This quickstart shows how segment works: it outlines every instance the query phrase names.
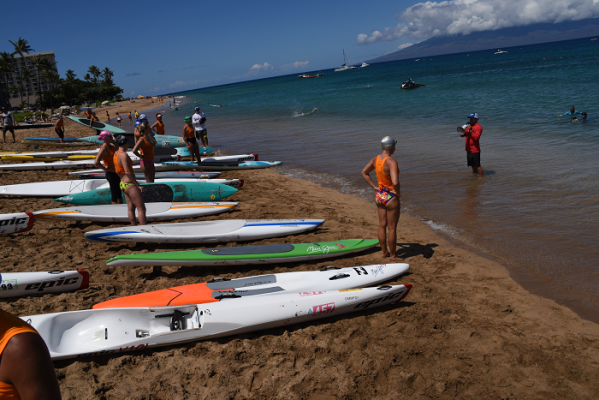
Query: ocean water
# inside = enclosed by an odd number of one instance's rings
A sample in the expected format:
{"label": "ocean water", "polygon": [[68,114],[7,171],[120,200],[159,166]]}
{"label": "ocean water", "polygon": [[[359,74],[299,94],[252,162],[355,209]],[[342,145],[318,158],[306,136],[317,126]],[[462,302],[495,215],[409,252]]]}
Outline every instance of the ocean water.
{"label": "ocean water", "polygon": [[[400,162],[403,212],[417,217],[457,244],[493,257],[506,266],[514,278],[529,291],[552,299],[571,308],[584,318],[599,322],[599,272],[597,242],[599,235],[599,104],[599,42],[588,38],[547,44],[507,48],[508,54],[495,55],[492,50],[389,62],[342,72],[323,70],[324,76],[312,79],[297,79],[298,74],[189,91],[178,111],[165,112],[168,134],[180,134],[184,116],[192,114],[194,103],[199,103],[206,114],[210,145],[226,153],[259,153],[261,159],[285,161],[279,171],[373,201],[373,193],[360,176],[361,169],[378,152],[380,139],[388,134],[399,141],[394,158]],[[483,134],[481,138],[481,159],[485,174],[482,179],[477,178],[466,165],[464,141],[456,131],[473,111],[479,113]],[[567,111],[570,105],[589,113],[590,122],[582,123],[557,115]],[[413,90],[400,90],[401,82],[410,77],[426,86]]]}

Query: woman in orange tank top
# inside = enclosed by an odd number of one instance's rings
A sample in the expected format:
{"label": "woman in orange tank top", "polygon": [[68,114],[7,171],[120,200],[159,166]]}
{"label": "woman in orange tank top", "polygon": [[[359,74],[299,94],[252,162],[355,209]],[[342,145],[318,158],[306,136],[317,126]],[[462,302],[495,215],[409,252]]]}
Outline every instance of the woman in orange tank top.
{"label": "woman in orange tank top", "polygon": [[164,135],[165,133],[164,124],[162,121],[162,116],[160,113],[156,114],[157,121],[151,126],[151,130],[155,132],[157,134]]}
{"label": "woman in orange tank top", "polygon": [[129,220],[133,226],[137,225],[135,211],[137,208],[139,221],[140,225],[146,225],[146,209],[142,194],[142,188],[136,180],[132,166],[132,162],[127,153],[128,147],[128,141],[125,136],[120,135],[114,140],[119,147],[114,156],[114,161],[115,171],[119,176],[121,180],[120,187],[125,196],[128,208],[128,216]]}
{"label": "woman in orange tank top", "polygon": [[155,180],[154,150],[156,144],[155,140],[151,134],[151,130],[146,120],[144,120],[145,123],[140,124],[138,129],[140,136],[135,145],[132,152],[141,159],[140,164],[141,168],[144,173],[144,176],[147,183],[153,183]]}
{"label": "woman in orange tank top", "polygon": [[199,148],[195,134],[195,129],[192,124],[192,120],[191,116],[187,116],[184,118],[185,124],[182,131],[182,136],[189,151],[191,155],[191,161],[194,162],[197,156],[197,162],[201,167],[201,161],[199,153]]}
{"label": "woman in orange tank top", "polygon": [[[379,220],[378,235],[379,242],[383,254],[383,258],[390,257],[391,261],[403,260],[398,258],[396,254],[397,226],[400,215],[400,197],[399,170],[397,162],[390,156],[395,152],[396,140],[386,135],[381,142],[381,146],[383,150],[382,154],[376,156],[363,168],[362,175],[365,180],[376,192],[376,202]],[[374,183],[369,174],[375,169],[378,183],[378,188]]]}
{"label": "woman in orange tank top", "polygon": [[61,399],[60,389],[47,347],[35,329],[30,326],[24,321],[0,309],[0,399]]}

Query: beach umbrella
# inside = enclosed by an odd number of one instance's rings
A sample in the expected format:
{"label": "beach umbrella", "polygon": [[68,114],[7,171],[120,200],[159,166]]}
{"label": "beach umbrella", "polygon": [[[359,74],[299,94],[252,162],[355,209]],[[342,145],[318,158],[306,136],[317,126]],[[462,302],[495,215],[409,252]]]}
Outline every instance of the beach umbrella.
{"label": "beach umbrella", "polygon": [[70,106],[69,106],[63,105],[65,106],[62,106],[59,108],[60,110],[65,109],[70,109]]}
{"label": "beach umbrella", "polygon": [[141,95],[140,95],[139,94],[138,99],[141,99],[145,97]]}
{"label": "beach umbrella", "polygon": [[105,105],[109,103],[109,101],[106,101],[102,102],[102,105]]}

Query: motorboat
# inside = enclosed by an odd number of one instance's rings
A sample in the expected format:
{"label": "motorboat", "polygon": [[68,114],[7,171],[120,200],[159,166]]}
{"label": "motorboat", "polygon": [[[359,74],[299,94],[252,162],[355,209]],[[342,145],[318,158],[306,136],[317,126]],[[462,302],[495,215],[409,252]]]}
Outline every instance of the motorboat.
{"label": "motorboat", "polygon": [[344,50],[343,49],[344,61],[344,62],[341,67],[338,68],[334,70],[336,72],[348,70],[352,69],[356,69],[356,67],[354,66],[347,66],[346,58]]}
{"label": "motorboat", "polygon": [[410,78],[402,83],[401,88],[402,89],[414,89],[422,86],[426,86],[423,84],[419,84],[415,82]]}
{"label": "motorboat", "polygon": [[364,62],[362,62],[362,64],[360,68],[363,68],[368,66],[371,65]]}
{"label": "motorboat", "polygon": [[508,53],[508,51],[503,51],[499,49],[498,50],[498,51],[493,54],[501,54]]}
{"label": "motorboat", "polygon": [[323,76],[323,74],[320,70],[319,73],[315,75],[309,75],[305,73],[301,75],[298,75],[298,78],[314,78]]}

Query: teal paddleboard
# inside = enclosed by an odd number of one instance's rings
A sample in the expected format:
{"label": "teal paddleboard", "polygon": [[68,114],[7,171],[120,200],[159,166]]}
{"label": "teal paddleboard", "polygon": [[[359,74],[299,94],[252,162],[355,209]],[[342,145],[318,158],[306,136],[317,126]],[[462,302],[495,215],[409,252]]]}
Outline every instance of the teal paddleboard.
{"label": "teal paddleboard", "polygon": [[[142,184],[143,188],[142,194],[145,203],[164,202],[187,202],[218,201],[232,195],[237,192],[237,189],[227,185],[209,182],[165,182],[161,183],[150,183]],[[104,188],[84,192],[67,195],[53,200],[69,204],[80,205],[100,205],[111,204],[111,195],[110,188]],[[124,194],[122,194],[123,202],[126,203]]]}
{"label": "teal paddleboard", "polygon": [[294,244],[281,244],[229,247],[214,248],[198,250],[139,254],[119,255],[109,259],[106,263],[110,266],[138,266],[147,265],[152,266],[156,265],[165,266],[171,265],[176,266],[206,266],[229,265],[244,265],[289,262],[301,262],[309,260],[337,257],[363,251],[378,245],[378,239],[349,239],[336,241]]}
{"label": "teal paddleboard", "polygon": [[[91,127],[96,130],[106,130],[112,133],[119,134],[123,134],[127,132],[120,128],[104,123],[97,121],[93,121]],[[71,116],[66,117],[75,122],[85,126],[90,127],[90,120],[86,118],[77,117]]]}

